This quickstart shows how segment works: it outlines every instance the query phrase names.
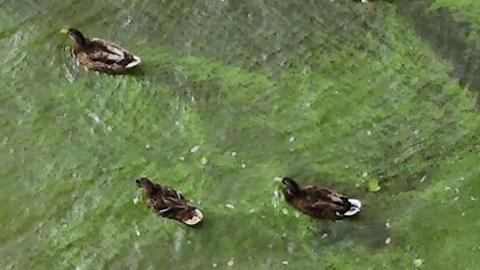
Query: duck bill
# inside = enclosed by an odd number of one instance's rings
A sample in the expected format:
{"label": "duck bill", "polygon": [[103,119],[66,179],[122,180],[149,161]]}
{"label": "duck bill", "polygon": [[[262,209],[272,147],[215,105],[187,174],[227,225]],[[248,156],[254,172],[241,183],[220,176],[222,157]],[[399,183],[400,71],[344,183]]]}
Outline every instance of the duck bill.
{"label": "duck bill", "polygon": [[278,183],[282,183],[283,177],[277,176],[275,178],[274,176],[274,181]]}
{"label": "duck bill", "polygon": [[182,221],[187,225],[192,226],[199,224],[203,219],[203,214],[200,210],[196,209],[194,211],[194,215],[190,218]]}

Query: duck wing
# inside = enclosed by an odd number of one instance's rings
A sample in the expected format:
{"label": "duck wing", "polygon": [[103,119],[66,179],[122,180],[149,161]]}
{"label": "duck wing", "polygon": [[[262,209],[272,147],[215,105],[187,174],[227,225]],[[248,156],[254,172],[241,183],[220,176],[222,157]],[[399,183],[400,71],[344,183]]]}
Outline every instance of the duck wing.
{"label": "duck wing", "polygon": [[88,50],[88,54],[89,58],[93,61],[105,63],[109,65],[117,64],[125,67],[130,68],[139,64],[140,63],[140,59],[123,48],[113,43],[104,40],[99,38],[91,38],[90,41],[90,47]]}
{"label": "duck wing", "polygon": [[349,208],[348,198],[335,192],[330,191],[329,189],[313,186],[308,186],[304,188],[307,200],[312,204],[312,206],[317,204],[322,207],[327,204],[333,209],[337,211],[341,211]]}

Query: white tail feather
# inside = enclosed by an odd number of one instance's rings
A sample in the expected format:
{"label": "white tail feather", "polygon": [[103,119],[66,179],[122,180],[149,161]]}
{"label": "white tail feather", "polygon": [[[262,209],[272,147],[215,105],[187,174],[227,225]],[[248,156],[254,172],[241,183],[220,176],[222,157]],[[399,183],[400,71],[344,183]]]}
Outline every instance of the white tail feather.
{"label": "white tail feather", "polygon": [[343,215],[347,217],[350,217],[355,215],[359,213],[360,211],[360,209],[355,207],[350,208],[347,212],[346,211]]}
{"label": "white tail feather", "polygon": [[362,205],[361,201],[357,199],[348,199],[351,205],[350,209],[346,212],[345,211],[344,216],[351,217],[349,216],[353,216],[359,213],[361,209]]}
{"label": "white tail feather", "polygon": [[362,206],[362,204],[360,200],[356,199],[348,199],[348,200],[352,205],[353,206],[357,208],[361,208]]}
{"label": "white tail feather", "polygon": [[134,60],[135,61],[130,62],[126,67],[127,68],[132,68],[140,64],[141,62],[140,58],[136,56],[133,56]]}
{"label": "white tail feather", "polygon": [[203,220],[203,215],[201,211],[197,209],[195,209],[195,214],[192,218],[182,221],[186,224],[191,226],[195,225],[199,223]]}

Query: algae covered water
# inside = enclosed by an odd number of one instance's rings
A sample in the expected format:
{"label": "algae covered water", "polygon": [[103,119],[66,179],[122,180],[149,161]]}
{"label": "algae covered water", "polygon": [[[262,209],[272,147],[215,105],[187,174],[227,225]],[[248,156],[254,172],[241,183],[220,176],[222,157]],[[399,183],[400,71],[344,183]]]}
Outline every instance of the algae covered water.
{"label": "algae covered water", "polygon": [[[345,1],[236,1],[18,1],[0,0],[0,260],[0,269],[422,269],[477,269],[480,261],[479,121],[477,103],[478,35],[480,5],[473,1],[379,1],[366,5]],[[293,210],[285,203],[273,178],[279,175],[290,175],[302,183],[329,187],[362,200],[365,207],[359,218],[334,222],[314,220]],[[70,40],[58,34],[59,29],[73,25],[89,36],[112,40],[143,58],[141,68],[129,76],[110,76],[82,70],[70,56]],[[134,180],[141,175],[176,188],[204,211],[205,223],[195,230],[151,214],[142,201]]]}

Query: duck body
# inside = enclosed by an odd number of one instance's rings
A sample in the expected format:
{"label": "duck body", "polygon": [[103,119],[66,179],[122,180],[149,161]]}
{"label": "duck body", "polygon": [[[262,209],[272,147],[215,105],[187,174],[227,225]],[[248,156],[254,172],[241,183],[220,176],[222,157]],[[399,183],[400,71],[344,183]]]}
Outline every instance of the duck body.
{"label": "duck body", "polygon": [[86,38],[79,30],[72,28],[60,32],[68,34],[75,42],[73,52],[79,63],[88,69],[100,72],[114,74],[122,74],[139,65],[141,61],[139,57],[134,55],[118,45],[99,38]]}
{"label": "duck body", "polygon": [[169,187],[153,183],[147,178],[143,177],[135,181],[138,187],[142,188],[142,192],[143,198],[148,207],[155,213],[163,217],[176,220],[187,225],[193,226],[199,224],[203,219],[203,215],[201,211],[187,202],[187,201],[183,195],[177,191]]}
{"label": "duck body", "polygon": [[315,218],[328,219],[333,221],[353,216],[359,213],[362,205],[360,201],[356,199],[350,199],[342,195],[325,188],[314,186],[309,186],[301,187],[292,179],[288,177],[284,177],[280,180],[285,186],[283,193],[286,201],[301,212]]}

